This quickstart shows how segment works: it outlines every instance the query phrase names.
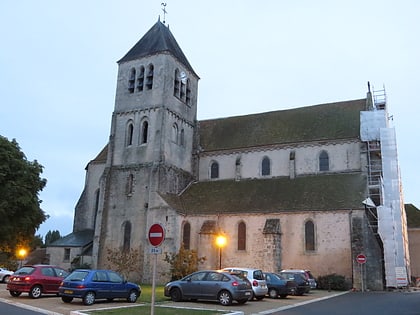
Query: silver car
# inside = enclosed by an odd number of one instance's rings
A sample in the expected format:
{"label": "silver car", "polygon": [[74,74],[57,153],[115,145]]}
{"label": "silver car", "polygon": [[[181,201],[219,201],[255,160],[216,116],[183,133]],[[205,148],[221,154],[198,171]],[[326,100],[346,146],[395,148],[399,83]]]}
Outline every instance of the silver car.
{"label": "silver car", "polygon": [[196,271],[182,279],[167,283],[164,288],[164,295],[171,298],[173,302],[177,302],[188,299],[193,300],[217,300],[221,304],[226,306],[231,305],[233,300],[235,300],[240,304],[245,304],[252,295],[251,285],[248,279],[233,275],[224,272],[213,270]]}
{"label": "silver car", "polygon": [[6,282],[8,282],[10,277],[14,272],[0,267],[0,282],[8,283]]}
{"label": "silver car", "polygon": [[262,270],[258,269],[249,268],[235,267],[228,267],[221,270],[233,274],[238,274],[243,276],[247,278],[251,282],[253,293],[253,295],[251,299],[254,298],[258,300],[262,300],[268,292],[268,288]]}

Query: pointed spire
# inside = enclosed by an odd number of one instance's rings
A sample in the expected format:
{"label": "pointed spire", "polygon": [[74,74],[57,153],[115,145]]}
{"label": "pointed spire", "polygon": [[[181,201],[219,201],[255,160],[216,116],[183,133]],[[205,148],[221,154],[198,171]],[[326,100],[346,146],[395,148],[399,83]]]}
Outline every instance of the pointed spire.
{"label": "pointed spire", "polygon": [[190,70],[195,74],[195,73],[174,37],[167,26],[160,22],[160,16],[159,19],[151,29],[133,46],[125,56],[118,61],[118,63],[121,63],[164,52],[168,52],[171,54],[182,63]]}

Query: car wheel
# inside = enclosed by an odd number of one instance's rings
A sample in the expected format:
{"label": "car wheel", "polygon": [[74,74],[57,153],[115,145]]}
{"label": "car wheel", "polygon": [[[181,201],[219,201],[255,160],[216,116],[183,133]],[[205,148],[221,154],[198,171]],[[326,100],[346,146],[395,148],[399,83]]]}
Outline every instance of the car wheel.
{"label": "car wheel", "polygon": [[91,291],[87,292],[85,296],[83,298],[83,303],[86,305],[93,305],[95,302],[95,293]]}
{"label": "car wheel", "polygon": [[264,299],[264,296],[255,296],[255,297],[258,301]]}
{"label": "car wheel", "polygon": [[240,299],[242,300],[237,300],[238,304],[240,304],[240,305],[244,304],[249,300],[247,299]]}
{"label": "car wheel", "polygon": [[278,293],[276,289],[272,288],[270,288],[268,293],[270,298],[276,299],[278,297]]}
{"label": "car wheel", "polygon": [[68,303],[72,302],[73,298],[74,297],[62,296],[61,298],[63,302]]}
{"label": "car wheel", "polygon": [[226,306],[228,306],[232,304],[232,297],[230,293],[228,291],[224,290],[219,293],[218,299],[221,305]]}
{"label": "car wheel", "polygon": [[22,292],[18,291],[9,291],[10,295],[14,297],[19,297],[20,296]]}
{"label": "car wheel", "polygon": [[287,296],[287,294],[280,294],[281,299],[282,298],[286,298]]}
{"label": "car wheel", "polygon": [[7,274],[5,277],[4,275],[3,281],[4,283],[8,283],[10,278],[9,274],[8,276]]}
{"label": "car wheel", "polygon": [[137,291],[135,290],[131,290],[127,299],[127,301],[131,303],[135,303],[137,301],[138,295]]}
{"label": "car wheel", "polygon": [[29,296],[34,299],[40,298],[42,294],[42,290],[41,286],[37,285],[36,285],[32,287],[29,292]]}
{"label": "car wheel", "polygon": [[179,288],[173,288],[170,292],[170,296],[172,300],[172,301],[177,302],[181,301],[182,299],[182,294]]}

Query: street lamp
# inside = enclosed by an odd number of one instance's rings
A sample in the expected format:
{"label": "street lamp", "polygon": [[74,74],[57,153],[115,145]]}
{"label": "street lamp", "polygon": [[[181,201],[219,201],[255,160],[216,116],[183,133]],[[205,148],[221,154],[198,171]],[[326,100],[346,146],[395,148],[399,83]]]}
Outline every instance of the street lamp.
{"label": "street lamp", "polygon": [[227,241],[227,238],[223,235],[218,235],[216,238],[216,245],[218,246],[219,250],[219,269],[221,269],[222,261],[222,248],[226,245]]}
{"label": "street lamp", "polygon": [[27,254],[27,250],[23,248],[22,248],[18,250],[18,255],[20,258],[20,267],[22,267],[23,261],[23,260],[26,256]]}

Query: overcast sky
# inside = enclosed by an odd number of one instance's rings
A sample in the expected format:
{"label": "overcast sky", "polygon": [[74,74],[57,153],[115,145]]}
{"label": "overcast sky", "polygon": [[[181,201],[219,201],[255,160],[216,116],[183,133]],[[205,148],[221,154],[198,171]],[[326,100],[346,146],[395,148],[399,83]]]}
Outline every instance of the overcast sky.
{"label": "overcast sky", "polygon": [[[385,86],[391,125],[396,128],[398,151],[405,202],[420,206],[420,195],[418,189],[420,148],[415,138],[419,134],[420,16],[420,1],[412,0],[290,1],[166,0],[166,22],[199,77],[198,119],[217,118],[363,98],[366,94],[368,80],[377,91]],[[163,22],[162,0],[74,0],[70,1],[50,0],[0,1],[0,98],[0,135],[16,140],[30,161],[36,160],[45,167],[42,176],[49,181],[41,194],[43,209],[50,217],[40,228],[37,234],[45,235],[49,230],[59,230],[62,236],[72,232],[74,208],[83,190],[86,164],[96,156],[108,141],[116,87],[117,62],[160,18]]]}

